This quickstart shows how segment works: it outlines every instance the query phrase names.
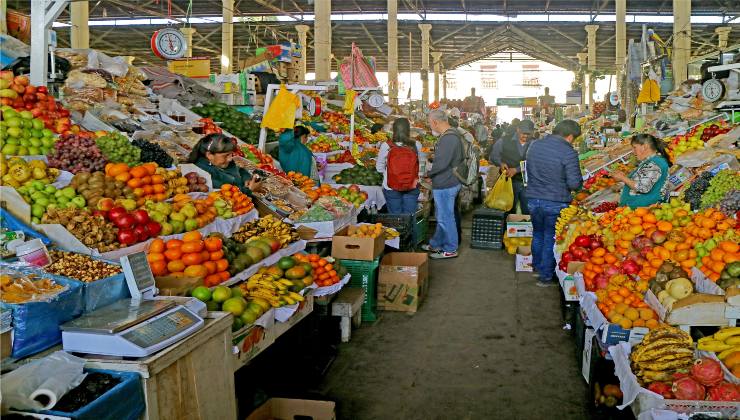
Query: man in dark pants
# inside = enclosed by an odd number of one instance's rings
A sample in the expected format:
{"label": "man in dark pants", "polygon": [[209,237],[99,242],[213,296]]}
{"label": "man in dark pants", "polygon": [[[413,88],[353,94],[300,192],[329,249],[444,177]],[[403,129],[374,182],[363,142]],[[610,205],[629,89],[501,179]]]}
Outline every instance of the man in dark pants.
{"label": "man in dark pants", "polygon": [[523,120],[519,124],[513,136],[505,138],[494,144],[491,155],[492,162],[496,165],[512,179],[512,184],[514,195],[514,203],[511,212],[516,212],[517,204],[521,207],[522,214],[529,214],[528,206],[521,170],[520,162],[524,160],[528,149],[531,143],[534,132],[534,123],[529,120]]}

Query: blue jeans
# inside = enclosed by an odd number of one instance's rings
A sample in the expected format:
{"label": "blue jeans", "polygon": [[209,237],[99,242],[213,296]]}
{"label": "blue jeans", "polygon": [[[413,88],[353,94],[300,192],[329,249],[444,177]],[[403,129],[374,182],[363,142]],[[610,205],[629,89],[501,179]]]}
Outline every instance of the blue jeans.
{"label": "blue jeans", "polygon": [[567,207],[569,203],[556,202],[547,200],[535,199],[529,199],[528,204],[533,226],[533,239],[532,244],[533,266],[534,270],[539,273],[541,281],[545,282],[553,280],[555,266],[555,261],[553,249],[555,241],[555,224],[561,210]]}
{"label": "blue jeans", "polygon": [[418,199],[420,192],[418,188],[408,191],[403,192],[384,188],[383,192],[386,202],[387,210],[389,214],[415,214],[417,209]]}
{"label": "blue jeans", "polygon": [[528,201],[526,195],[526,190],[522,181],[513,181],[512,185],[514,196],[514,201],[513,206],[510,212],[512,213],[516,213],[517,205],[518,203],[520,205],[522,214],[526,215],[531,213],[529,213]]}
{"label": "blue jeans", "polygon": [[436,224],[435,232],[429,243],[432,248],[439,249],[445,252],[457,252],[459,241],[454,212],[455,203],[456,197],[461,188],[461,184],[453,187],[445,189],[433,189]]}

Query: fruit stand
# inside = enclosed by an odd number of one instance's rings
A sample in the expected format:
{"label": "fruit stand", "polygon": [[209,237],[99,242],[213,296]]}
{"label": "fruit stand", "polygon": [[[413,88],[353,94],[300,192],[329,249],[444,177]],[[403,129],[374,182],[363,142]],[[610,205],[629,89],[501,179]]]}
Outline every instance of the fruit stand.
{"label": "fruit stand", "polygon": [[[349,237],[386,238],[397,246],[397,232],[377,225],[355,225],[360,208],[378,208],[385,204],[374,165],[336,175],[338,183],[318,186],[299,174],[282,172],[276,162],[254,145],[259,123],[227,106],[210,103],[187,109],[175,100],[142,94],[140,71],[131,65],[116,75],[105,69],[87,69],[81,55],[65,84],[65,99],[61,102],[29,84],[27,78],[4,71],[0,74],[3,83],[29,94],[3,99],[0,124],[3,254],[0,305],[3,311],[3,363],[23,364],[42,359],[67,346],[61,325],[109,308],[132,297],[142,269],[129,260],[139,254],[162,299],[183,305],[203,320],[202,326],[175,340],[161,350],[137,359],[85,354],[85,367],[137,373],[141,378],[146,401],[145,418],[177,418],[194,413],[203,418],[234,418],[233,374],[312,313],[315,298],[335,295],[350,282],[350,274],[340,260],[304,251],[308,241],[331,240],[335,233],[349,228]],[[263,174],[265,188],[251,197],[229,183],[214,189],[210,174],[184,161],[202,134],[229,132],[237,136],[237,166]],[[385,135],[371,136],[359,118],[355,145],[381,140]],[[114,109],[97,103],[100,95],[114,95],[121,106]],[[43,322],[25,315],[32,306],[42,313]],[[373,156],[373,152],[357,155],[347,149],[345,159]],[[345,130],[349,127],[331,126],[336,114],[329,114],[329,128]]]}
{"label": "fruit stand", "polygon": [[[657,416],[662,409],[684,414],[711,412],[731,417],[740,415],[739,378],[733,354],[739,354],[732,338],[736,333],[736,283],[740,268],[740,252],[736,227],[738,207],[736,190],[740,180],[736,150],[728,147],[739,138],[740,131],[725,115],[707,111],[702,115],[693,115],[694,120],[683,121],[653,133],[665,141],[674,161],[666,187],[671,200],[645,208],[619,207],[618,202],[622,185],[609,178],[612,168],[628,172],[634,168],[635,162],[629,155],[629,145],[618,137],[603,141],[584,139],[589,145],[580,154],[585,187],[574,195],[573,203],[561,212],[556,225],[556,271],[565,300],[576,300],[579,306],[576,315],[581,331],[576,337],[583,352],[583,372],[594,368],[594,358],[613,364],[617,382],[591,383],[596,405],[633,409],[634,416]],[[593,136],[596,119],[583,120],[585,136]],[[646,118],[658,120],[666,117],[659,112]],[[596,379],[584,373],[587,381]]]}

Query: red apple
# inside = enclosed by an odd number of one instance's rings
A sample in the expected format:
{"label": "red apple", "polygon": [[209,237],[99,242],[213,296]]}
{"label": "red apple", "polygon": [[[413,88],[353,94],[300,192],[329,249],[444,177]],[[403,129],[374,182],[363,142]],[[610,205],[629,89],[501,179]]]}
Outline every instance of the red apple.
{"label": "red apple", "polygon": [[137,225],[144,225],[150,221],[149,214],[145,211],[147,210],[140,209],[133,212],[132,215]]}
{"label": "red apple", "polygon": [[108,213],[109,218],[112,220],[112,219],[116,219],[122,216],[127,214],[127,212],[125,208],[119,206],[111,209]]}
{"label": "red apple", "polygon": [[161,232],[162,228],[160,224],[154,221],[149,221],[146,225],[146,229],[150,237],[154,237],[158,235]]}
{"label": "red apple", "polygon": [[137,234],[131,229],[120,229],[117,236],[118,242],[124,245],[132,245],[137,242]]}
{"label": "red apple", "polygon": [[137,237],[137,242],[146,241],[149,237],[149,232],[147,229],[146,225],[137,225],[133,230]]}

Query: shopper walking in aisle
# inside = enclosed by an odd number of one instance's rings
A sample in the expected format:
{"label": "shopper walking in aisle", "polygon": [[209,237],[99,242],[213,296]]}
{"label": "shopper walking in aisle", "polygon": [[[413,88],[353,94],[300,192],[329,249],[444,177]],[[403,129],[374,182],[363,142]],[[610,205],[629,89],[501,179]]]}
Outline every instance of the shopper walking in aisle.
{"label": "shopper walking in aisle", "polygon": [[319,180],[317,165],[312,153],[305,144],[308,138],[309,130],[303,126],[297,126],[292,130],[285,130],[279,137],[279,159],[282,170],[286,172],[292,171],[297,172],[317,181]]}
{"label": "shopper walking in aisle", "polygon": [[534,123],[529,120],[524,120],[518,123],[515,134],[494,144],[491,155],[493,163],[501,168],[501,172],[505,174],[512,179],[512,184],[514,196],[514,200],[512,212],[516,212],[517,205],[520,206],[522,214],[529,214],[526,195],[523,180],[520,162],[524,160],[528,149],[532,143],[532,139],[535,129]]}
{"label": "shopper walking in aisle", "polygon": [[434,234],[428,244],[423,245],[422,249],[432,252],[430,258],[437,259],[452,258],[457,257],[459,238],[455,224],[454,211],[456,197],[461,187],[461,183],[453,173],[453,169],[459,166],[463,161],[463,148],[462,141],[456,129],[450,126],[444,111],[434,110],[428,114],[428,122],[433,134],[439,136],[435,149],[434,161],[428,175],[431,179],[436,221],[437,226]]}
{"label": "shopper walking in aisle", "polygon": [[554,278],[555,261],[553,251],[556,221],[561,210],[567,207],[572,200],[571,192],[580,189],[583,182],[577,153],[570,143],[582,133],[576,120],[564,120],[556,125],[552,133],[533,143],[529,148],[526,156],[527,194],[529,210],[532,217],[533,231],[532,253],[534,270],[539,277],[538,286],[545,287],[557,284]]}
{"label": "shopper walking in aisle", "polygon": [[620,171],[613,171],[609,174],[612,178],[625,184],[621,194],[619,205],[633,208],[649,206],[664,200],[666,194],[664,187],[668,176],[670,161],[663,142],[650,134],[637,134],[631,138],[632,151],[639,161],[638,166],[628,176]]}
{"label": "shopper walking in aisle", "polygon": [[[462,127],[460,126],[458,117],[448,116],[448,122],[454,131],[456,129],[459,136],[466,141],[465,145],[468,147],[474,145],[475,139],[473,135]],[[454,211],[455,223],[458,236],[458,242],[462,239],[462,226],[461,219],[459,194],[455,197]],[[464,148],[463,152],[465,152]]]}
{"label": "shopper walking in aisle", "polygon": [[383,192],[388,210],[392,214],[415,214],[420,191],[418,186],[419,159],[422,147],[421,143],[410,138],[410,124],[408,119],[400,118],[393,121],[392,132],[392,139],[380,145],[376,162],[376,170],[383,174]]}

